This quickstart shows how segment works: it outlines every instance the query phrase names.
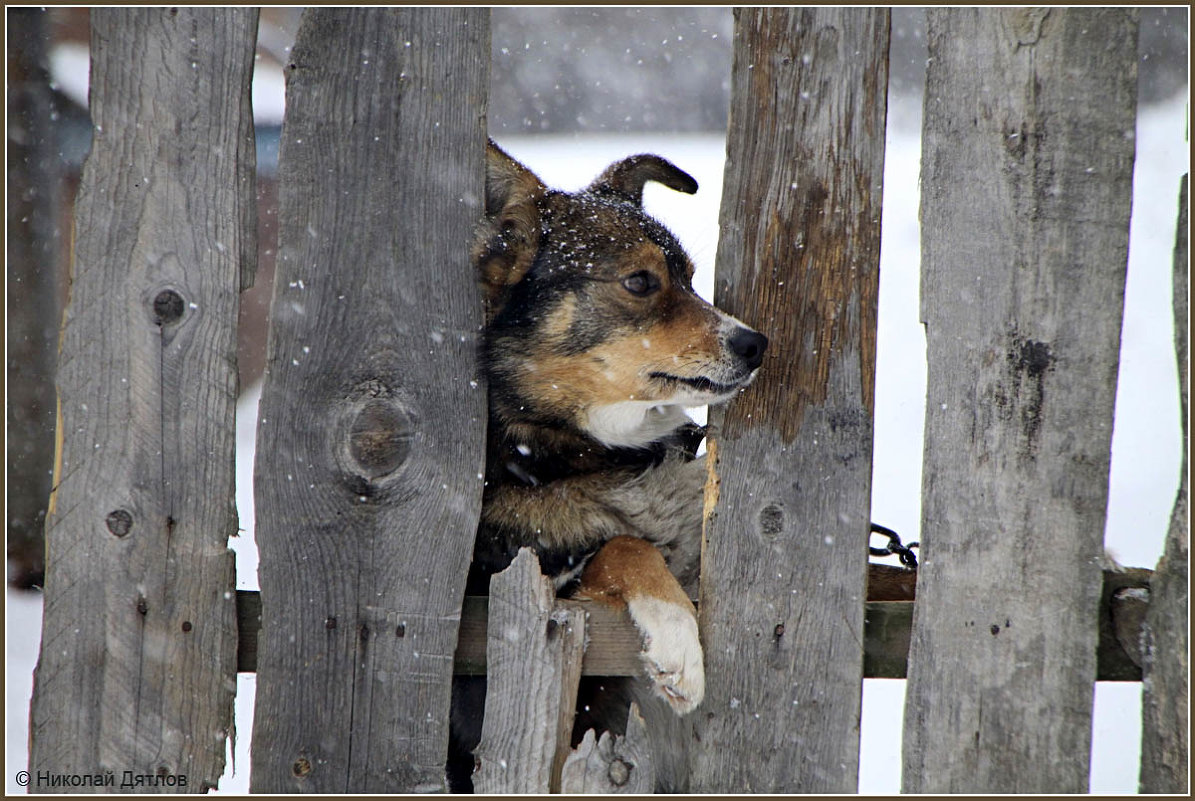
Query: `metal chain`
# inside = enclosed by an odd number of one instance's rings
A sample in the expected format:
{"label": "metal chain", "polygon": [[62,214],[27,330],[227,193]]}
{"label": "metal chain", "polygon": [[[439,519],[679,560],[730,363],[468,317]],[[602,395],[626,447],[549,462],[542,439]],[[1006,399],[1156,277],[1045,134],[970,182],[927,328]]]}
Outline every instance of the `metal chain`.
{"label": "metal chain", "polygon": [[900,537],[895,531],[871,522],[870,528],[871,532],[880,534],[887,537],[889,541],[886,547],[880,548],[869,546],[870,555],[878,556],[897,555],[903,565],[916,569],[918,565],[917,559],[912,549],[919,547],[919,542],[913,542],[903,545]]}

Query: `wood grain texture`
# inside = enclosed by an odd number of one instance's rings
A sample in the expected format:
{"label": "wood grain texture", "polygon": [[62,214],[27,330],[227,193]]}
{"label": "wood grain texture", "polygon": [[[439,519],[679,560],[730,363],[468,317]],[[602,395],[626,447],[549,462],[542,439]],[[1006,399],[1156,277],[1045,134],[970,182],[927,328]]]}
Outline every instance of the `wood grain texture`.
{"label": "wood grain texture", "polygon": [[620,736],[605,732],[597,739],[593,729],[587,730],[580,744],[568,756],[564,763],[561,792],[567,794],[594,794],[598,795],[631,794],[641,795],[654,793],[656,780],[645,723],[636,705],[632,704],[628,714],[626,735]]}
{"label": "wood grain texture", "polygon": [[91,113],[94,137],[77,198],[72,293],[64,325],[58,378],[60,445],[48,526],[48,566],[42,642],[32,708],[31,773],[88,774],[183,775],[187,782],[167,789],[197,792],[214,786],[223,771],[235,689],[236,645],[233,556],[226,544],[237,528],[234,492],[236,329],[240,276],[256,256],[254,230],[246,227],[254,204],[254,147],[249,93],[257,17],[256,9],[92,9]]}
{"label": "wood grain texture", "polygon": [[559,792],[560,772],[568,749],[580,673],[581,655],[585,647],[585,615],[581,609],[556,606],[553,585],[543,576],[535,552],[523,547],[507,569],[491,577],[489,631],[487,639],[487,685],[482,738],[475,752],[478,766],[473,778],[477,794]]}
{"label": "wood grain texture", "polygon": [[1140,786],[1141,793],[1189,793],[1189,747],[1189,462],[1189,372],[1188,353],[1189,315],[1188,296],[1189,176],[1184,176],[1181,186],[1174,263],[1173,287],[1176,353],[1180,379],[1183,438],[1181,481],[1173,510],[1163,556],[1155,570],[1143,639],[1144,659],[1143,723]]}
{"label": "wood grain texture", "polygon": [[486,9],[323,9],[306,10],[287,70],[287,109],[280,154],[280,235],[266,375],[260,410],[255,477],[263,636],[260,652],[250,785],[255,792],[403,792],[443,790],[451,675],[465,578],[481,502],[485,407],[474,355],[482,314],[468,255],[471,232],[482,211],[489,30]]}
{"label": "wood grain texture", "polygon": [[911,642],[903,746],[903,791],[917,793],[1085,792],[1088,786],[1092,698],[1096,663],[1101,564],[1132,185],[1136,94],[1136,12],[1130,10],[970,9],[928,12],[929,57],[922,149],[922,314],[929,346],[920,566]]}
{"label": "wood grain texture", "polygon": [[[1097,681],[1140,681],[1142,677],[1139,643],[1152,573],[1142,569],[1105,570],[1100,612],[1100,630]],[[881,572],[887,578],[902,569],[872,563],[864,630],[864,678],[905,678],[914,597],[907,584],[898,587],[901,597],[893,597],[892,587],[877,586],[875,576]],[[556,607],[576,608],[586,615],[586,646],[581,663],[582,676],[638,676],[642,673],[641,635],[625,612],[596,602],[556,599]],[[454,658],[454,675],[484,675],[486,671],[488,596],[466,596],[462,609],[459,638]],[[238,643],[238,672],[256,673],[261,621],[261,599],[257,591],[237,591]]]}
{"label": "wood grain texture", "polygon": [[732,98],[715,292],[717,304],[768,336],[771,342],[757,382],[723,411],[713,410],[716,463],[708,491],[717,488],[717,506],[705,529],[699,616],[707,670],[706,698],[696,714],[690,764],[693,792],[852,792],[856,791],[870,498],[876,309],[886,101],[889,16],[886,10],[816,8],[812,9],[743,9],[737,12]]}

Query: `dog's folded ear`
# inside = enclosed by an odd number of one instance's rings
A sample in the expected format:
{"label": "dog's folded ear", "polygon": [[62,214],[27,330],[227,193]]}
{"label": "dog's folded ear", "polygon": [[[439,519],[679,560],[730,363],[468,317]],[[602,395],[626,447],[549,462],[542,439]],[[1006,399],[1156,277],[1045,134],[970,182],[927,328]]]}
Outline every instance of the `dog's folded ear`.
{"label": "dog's folded ear", "polygon": [[492,217],[497,216],[510,207],[516,207],[541,198],[546,192],[546,188],[538,177],[500,148],[490,139],[487,144],[486,161],[486,215]]}
{"label": "dog's folded ear", "polygon": [[610,165],[586,190],[595,194],[615,195],[642,207],[643,188],[647,181],[656,181],[674,190],[694,195],[698,187],[696,180],[664,158],[649,153],[629,157]]}
{"label": "dog's folded ear", "polygon": [[537,176],[502,150],[491,139],[486,149],[486,216],[477,233],[474,245],[474,261],[478,266],[487,309],[487,321],[497,314],[505,302],[509,289],[520,281],[530,267],[538,249],[541,232],[541,202],[548,190]]}

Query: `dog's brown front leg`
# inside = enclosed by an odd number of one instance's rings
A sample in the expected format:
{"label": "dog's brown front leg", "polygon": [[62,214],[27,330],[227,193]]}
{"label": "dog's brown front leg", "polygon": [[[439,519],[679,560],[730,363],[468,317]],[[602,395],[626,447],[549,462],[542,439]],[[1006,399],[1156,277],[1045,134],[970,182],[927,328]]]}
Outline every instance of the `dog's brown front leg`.
{"label": "dog's brown front leg", "polygon": [[693,710],[703,700],[704,690],[703,654],[698,636],[695,608],[669,569],[657,548],[645,540],[628,536],[619,536],[612,539],[590,560],[583,573],[577,597],[625,607],[644,638],[642,656],[647,675],[656,693],[681,715]]}

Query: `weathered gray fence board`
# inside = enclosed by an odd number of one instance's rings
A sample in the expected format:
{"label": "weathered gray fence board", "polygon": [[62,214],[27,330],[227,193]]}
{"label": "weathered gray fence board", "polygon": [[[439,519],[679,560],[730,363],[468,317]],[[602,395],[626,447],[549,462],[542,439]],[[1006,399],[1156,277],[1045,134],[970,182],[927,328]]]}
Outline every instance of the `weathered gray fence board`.
{"label": "weathered gray fence board", "polygon": [[695,715],[696,738],[690,750],[693,792],[852,792],[856,791],[870,495],[876,309],[886,102],[889,15],[887,10],[817,8],[813,9],[743,9],[737,13],[732,99],[717,267],[716,302],[772,339],[759,379],[724,411],[711,413],[717,429],[710,457],[722,485],[713,480],[706,493],[720,492],[716,512],[707,523],[699,610],[707,673],[706,699]]}
{"label": "weathered gray fence board", "polygon": [[8,174],[6,294],[7,298],[6,381],[7,438],[6,479],[8,582],[21,588],[44,583],[44,527],[55,449],[55,398],[54,377],[61,312],[59,296],[58,182],[60,178],[51,118],[52,102],[47,58],[49,29],[44,8],[7,8],[8,66]]}
{"label": "weathered gray fence board", "polygon": [[254,203],[254,149],[249,94],[257,16],[253,9],[92,9],[91,90],[93,141],[79,190],[71,299],[65,323],[58,376],[61,442],[48,526],[48,562],[42,643],[32,707],[31,774],[113,774],[116,791],[128,771],[158,788],[196,792],[215,785],[223,770],[235,689],[236,645],[233,558],[226,544],[237,528],[234,494],[235,345],[240,276],[255,257],[255,231],[245,226]]}
{"label": "weathered gray fence board", "polygon": [[[1104,588],[1101,598],[1097,681],[1141,681],[1140,637],[1152,571],[1141,569],[1111,569],[1104,572]],[[864,631],[864,676],[870,678],[905,678],[914,597],[910,580],[893,578],[901,569],[871,563]],[[642,636],[625,612],[597,602],[556,599],[556,606],[582,610],[586,618],[586,647],[581,663],[582,676],[636,676],[642,673]],[[485,675],[489,598],[485,596],[466,596],[462,609],[459,639],[454,657],[455,675]],[[237,591],[238,623],[238,671],[250,673],[257,671],[258,642],[260,635],[260,594],[255,591]],[[877,576],[889,584],[883,587]]]}
{"label": "weathered gray fence board", "polygon": [[626,735],[618,736],[605,731],[598,739],[593,729],[587,730],[579,746],[569,754],[563,765],[561,792],[567,794],[652,794],[655,788],[655,773],[646,725],[636,705],[632,704],[628,716]]}
{"label": "weathered gray fence board", "polygon": [[541,572],[538,559],[530,549],[523,548],[507,569],[491,578],[487,656],[487,686],[482,739],[475,752],[479,765],[473,781],[477,793],[545,793],[559,788],[560,772],[569,749],[582,654],[585,647],[585,613],[580,608],[556,606],[553,585]]}
{"label": "weathered gray fence board", "polygon": [[1151,584],[1149,609],[1142,641],[1144,653],[1143,730],[1140,781],[1141,793],[1188,793],[1189,614],[1189,475],[1188,468],[1189,434],[1187,416],[1189,409],[1188,318],[1188,233],[1189,197],[1188,176],[1184,176],[1181,188],[1174,263],[1173,289],[1176,351],[1180,380],[1183,438],[1181,483],[1174,507],[1163,557],[1158,564]]}
{"label": "weathered gray fence board", "polygon": [[914,615],[905,719],[903,785],[905,792],[1082,792],[1087,789],[1102,550],[1131,197],[1136,79],[1136,12],[1129,10],[945,9],[928,11],[929,56],[922,151],[922,314],[927,333],[929,363],[923,488],[922,557]]}
{"label": "weathered gray fence board", "polygon": [[254,791],[389,792],[443,789],[452,662],[465,578],[481,501],[485,414],[484,392],[476,385],[475,347],[482,316],[467,251],[472,229],[482,212],[489,27],[485,8],[306,10],[288,66],[287,113],[281,142],[279,257],[255,468],[263,639],[260,652],[251,781]]}

